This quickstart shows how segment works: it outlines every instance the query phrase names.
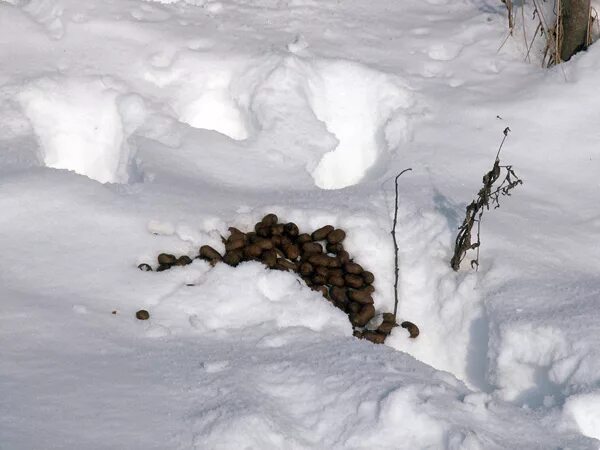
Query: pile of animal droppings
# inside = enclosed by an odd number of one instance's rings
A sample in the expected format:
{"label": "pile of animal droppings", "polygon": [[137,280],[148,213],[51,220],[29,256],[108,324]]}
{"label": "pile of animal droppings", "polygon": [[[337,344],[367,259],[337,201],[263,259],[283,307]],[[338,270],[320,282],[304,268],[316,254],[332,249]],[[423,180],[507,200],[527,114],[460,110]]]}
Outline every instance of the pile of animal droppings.
{"label": "pile of animal droppings", "polygon": [[[373,273],[364,269],[360,264],[356,263],[344,248],[345,231],[329,225],[324,226],[310,233],[301,233],[297,225],[293,223],[280,223],[276,214],[268,214],[255,225],[254,231],[245,233],[234,227],[229,228],[230,236],[223,239],[226,251],[223,255],[208,245],[201,246],[197,258],[207,261],[212,265],[222,262],[234,267],[245,261],[260,261],[270,269],[274,270],[291,271],[297,273],[310,288],[321,293],[325,299],[347,314],[354,330],[354,336],[382,344],[397,324],[392,313],[383,313],[383,322],[374,330],[368,330],[364,328],[376,315],[372,295],[375,290],[373,286],[375,278]],[[175,257],[174,255],[162,253],[158,257],[158,266],[156,271],[168,270],[172,267],[190,264],[193,260],[187,256]],[[153,270],[148,264],[142,264],[138,267],[142,270]],[[409,330],[412,338],[416,336],[413,331]],[[406,329],[408,321],[401,324]]]}

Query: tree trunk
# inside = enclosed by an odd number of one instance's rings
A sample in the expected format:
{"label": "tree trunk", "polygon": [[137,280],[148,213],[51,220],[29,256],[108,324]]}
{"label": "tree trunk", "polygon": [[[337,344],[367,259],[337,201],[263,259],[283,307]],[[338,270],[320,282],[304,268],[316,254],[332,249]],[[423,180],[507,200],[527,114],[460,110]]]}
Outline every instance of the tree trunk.
{"label": "tree trunk", "polygon": [[560,51],[560,57],[562,61],[568,61],[576,52],[587,49],[588,41],[588,32],[590,12],[590,0],[560,0],[561,9],[562,31]]}

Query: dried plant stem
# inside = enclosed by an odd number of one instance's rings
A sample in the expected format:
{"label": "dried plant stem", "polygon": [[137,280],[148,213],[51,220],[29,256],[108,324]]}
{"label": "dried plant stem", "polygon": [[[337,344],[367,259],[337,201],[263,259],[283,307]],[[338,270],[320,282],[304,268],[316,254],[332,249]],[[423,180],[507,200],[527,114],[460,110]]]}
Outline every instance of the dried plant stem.
{"label": "dried plant stem", "polygon": [[398,300],[398,289],[399,271],[398,258],[399,250],[397,242],[396,233],[396,229],[398,213],[398,180],[405,172],[412,171],[411,167],[400,172],[395,178],[395,207],[394,214],[393,227],[391,233],[393,238],[395,254],[394,261],[395,272],[394,291],[394,310],[393,312],[394,318],[395,321],[397,316]]}
{"label": "dried plant stem", "polygon": [[[463,260],[469,250],[476,250],[476,257],[471,262],[471,267],[477,270],[479,266],[480,246],[480,237],[481,223],[483,212],[489,209],[491,203],[496,208],[500,206],[499,199],[500,196],[510,196],[510,191],[522,182],[513,171],[512,166],[501,166],[499,156],[510,129],[507,127],[503,132],[504,135],[499,147],[497,153],[492,169],[483,176],[483,186],[478,193],[477,198],[470,203],[466,208],[465,218],[457,234],[453,256],[450,262],[451,267],[456,271],[458,271]],[[506,172],[505,176],[501,183],[495,188],[495,184],[499,179],[503,168]],[[477,224],[476,235],[476,240],[472,243],[472,231],[475,224]]]}

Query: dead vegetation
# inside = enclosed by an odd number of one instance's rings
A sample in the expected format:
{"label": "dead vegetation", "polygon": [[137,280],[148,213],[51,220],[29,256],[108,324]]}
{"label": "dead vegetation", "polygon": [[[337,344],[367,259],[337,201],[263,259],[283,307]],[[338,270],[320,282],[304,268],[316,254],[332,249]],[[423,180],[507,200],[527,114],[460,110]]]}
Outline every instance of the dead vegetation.
{"label": "dead vegetation", "polygon": [[[476,257],[470,261],[471,268],[479,269],[480,248],[481,242],[480,238],[481,222],[484,211],[489,210],[492,205],[496,210],[500,205],[500,196],[511,196],[510,191],[522,183],[510,165],[500,165],[500,153],[510,130],[507,126],[503,132],[503,137],[496,156],[492,169],[483,176],[483,186],[478,193],[476,198],[466,208],[466,214],[463,223],[460,227],[455,242],[454,252],[450,264],[454,271],[458,271],[462,262],[470,250],[476,250]],[[473,234],[475,227],[475,237]]]}
{"label": "dead vegetation", "polygon": [[594,40],[594,36],[599,33],[598,14],[591,4],[590,0],[553,0],[552,6],[545,0],[531,0],[523,1],[517,9],[512,0],[501,0],[506,7],[508,20],[508,34],[502,46],[511,37],[521,38],[516,26],[519,21],[522,28],[522,38],[526,48],[525,59],[531,62],[531,55],[534,44],[538,38],[543,39],[543,51],[541,57],[541,63],[543,67],[552,67],[568,60],[575,54],[588,48]]}

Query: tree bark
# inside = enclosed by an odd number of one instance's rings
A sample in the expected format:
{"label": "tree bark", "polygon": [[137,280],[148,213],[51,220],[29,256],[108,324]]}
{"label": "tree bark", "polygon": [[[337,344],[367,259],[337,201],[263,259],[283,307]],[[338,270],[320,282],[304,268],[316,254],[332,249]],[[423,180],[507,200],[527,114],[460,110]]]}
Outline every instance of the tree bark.
{"label": "tree bark", "polygon": [[588,31],[590,12],[590,0],[560,0],[562,21],[562,32],[560,52],[560,57],[562,61],[567,61],[576,53],[587,48]]}

